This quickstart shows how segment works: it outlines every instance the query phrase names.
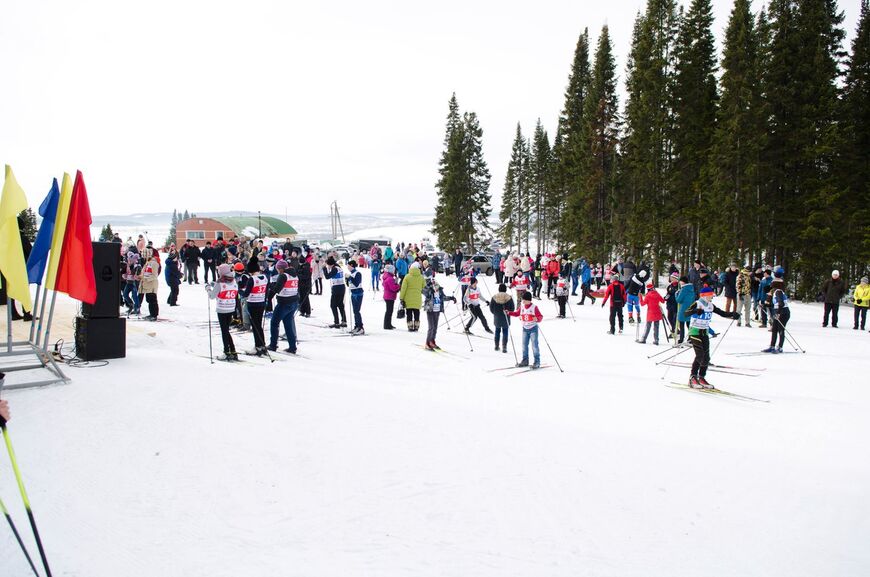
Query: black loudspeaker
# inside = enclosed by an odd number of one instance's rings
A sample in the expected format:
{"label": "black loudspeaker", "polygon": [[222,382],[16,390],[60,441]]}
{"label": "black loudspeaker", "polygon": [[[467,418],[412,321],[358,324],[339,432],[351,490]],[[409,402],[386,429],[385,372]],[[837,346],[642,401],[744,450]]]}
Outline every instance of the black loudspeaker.
{"label": "black loudspeaker", "polygon": [[77,317],[75,334],[76,354],[79,358],[87,361],[103,359],[122,358],[126,357],[126,318],[91,318]]}
{"label": "black loudspeaker", "polygon": [[86,318],[118,318],[120,305],[120,251],[121,245],[116,243],[92,242],[93,252],[93,263],[97,295],[95,303],[91,305],[82,303],[82,316]]}

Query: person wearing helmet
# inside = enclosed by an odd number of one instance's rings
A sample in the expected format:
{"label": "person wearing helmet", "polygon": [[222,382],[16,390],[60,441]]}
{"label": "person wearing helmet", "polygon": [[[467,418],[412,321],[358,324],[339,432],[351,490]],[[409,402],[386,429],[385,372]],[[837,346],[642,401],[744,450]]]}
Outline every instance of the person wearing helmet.
{"label": "person wearing helmet", "polygon": [[217,268],[218,279],[215,283],[206,284],[205,289],[209,298],[216,300],[216,311],[221,332],[224,354],[218,357],[219,360],[230,361],[237,361],[238,359],[233,340],[229,330],[230,323],[236,310],[236,303],[238,291],[238,287],[233,269],[228,263],[222,263]]}
{"label": "person wearing helmet", "polygon": [[695,358],[692,364],[689,386],[693,388],[714,388],[705,378],[710,359],[708,330],[710,326],[711,318],[714,313],[725,318],[739,319],[739,313],[722,311],[712,303],[716,291],[711,286],[703,286],[700,290],[700,297],[686,309],[685,313],[689,318],[689,342],[695,351]]}
{"label": "person wearing helmet", "polygon": [[840,275],[838,270],[833,270],[830,278],[826,280],[821,289],[824,297],[824,308],[823,327],[828,327],[829,316],[832,328],[838,328],[838,311],[840,301],[846,293],[846,285]]}

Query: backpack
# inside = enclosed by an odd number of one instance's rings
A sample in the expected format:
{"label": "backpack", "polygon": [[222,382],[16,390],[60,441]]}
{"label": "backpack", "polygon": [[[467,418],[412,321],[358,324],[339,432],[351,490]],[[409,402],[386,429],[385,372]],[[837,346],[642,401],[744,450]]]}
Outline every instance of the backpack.
{"label": "backpack", "polygon": [[613,288],[612,301],[614,304],[621,305],[625,303],[625,290],[623,285],[619,284],[612,284]]}

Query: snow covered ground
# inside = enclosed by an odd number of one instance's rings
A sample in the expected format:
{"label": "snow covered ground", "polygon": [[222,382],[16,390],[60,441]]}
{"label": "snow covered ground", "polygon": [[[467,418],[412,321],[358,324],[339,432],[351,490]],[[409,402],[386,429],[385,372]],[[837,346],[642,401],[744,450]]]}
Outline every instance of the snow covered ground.
{"label": "snow covered ground", "polygon": [[[272,364],[249,357],[241,364],[209,363],[206,297],[202,286],[182,285],[178,308],[165,306],[166,288],[161,287],[161,316],[172,322],[129,321],[127,358],[94,368],[67,368],[70,385],[5,392],[14,413],[10,431],[54,574],[71,577],[322,576],[854,576],[870,575],[870,507],[868,333],[851,330],[851,309],[843,308],[840,329],[821,329],[819,305],[795,304],[789,329],[808,353],[741,357],[730,354],[766,347],[768,331],[735,326],[718,340],[714,362],[764,370],[756,377],[710,372],[710,380],[723,389],[770,402],[750,402],[667,387],[669,380],[686,381],[688,369],[657,366],[648,356],[664,348],[635,344],[633,326],[620,336],[606,336],[606,314],[599,306],[572,306],[575,319],[557,320],[553,301],[538,302],[547,317],[541,328],[563,367],[508,376],[515,356],[494,351],[490,340],[460,335],[456,318],[438,332],[445,354],[423,351],[424,332],[382,331],[382,294],[367,291],[363,308],[367,337],[350,337],[322,327],[331,320],[327,295],[313,297],[314,316],[298,320],[301,359],[281,356]],[[0,455],[0,494],[36,554],[10,468]],[[9,530],[0,527],[0,576],[27,576],[30,571]],[[236,335],[238,349],[252,346],[251,336]],[[553,358],[542,341],[543,362],[553,365]],[[723,333],[728,322],[716,316],[714,323]],[[71,314],[73,302],[58,305]],[[495,287],[489,278],[483,296]]]}

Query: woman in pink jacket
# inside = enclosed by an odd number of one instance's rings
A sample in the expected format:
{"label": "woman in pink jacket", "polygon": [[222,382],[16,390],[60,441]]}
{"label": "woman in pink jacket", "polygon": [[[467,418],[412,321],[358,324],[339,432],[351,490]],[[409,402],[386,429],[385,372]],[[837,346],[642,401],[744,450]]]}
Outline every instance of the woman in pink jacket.
{"label": "woman in pink jacket", "polygon": [[392,324],[392,318],[394,305],[397,295],[400,290],[400,286],[396,280],[395,273],[395,269],[393,265],[387,265],[382,277],[383,297],[386,304],[386,308],[384,320],[384,330],[394,330],[395,328]]}

